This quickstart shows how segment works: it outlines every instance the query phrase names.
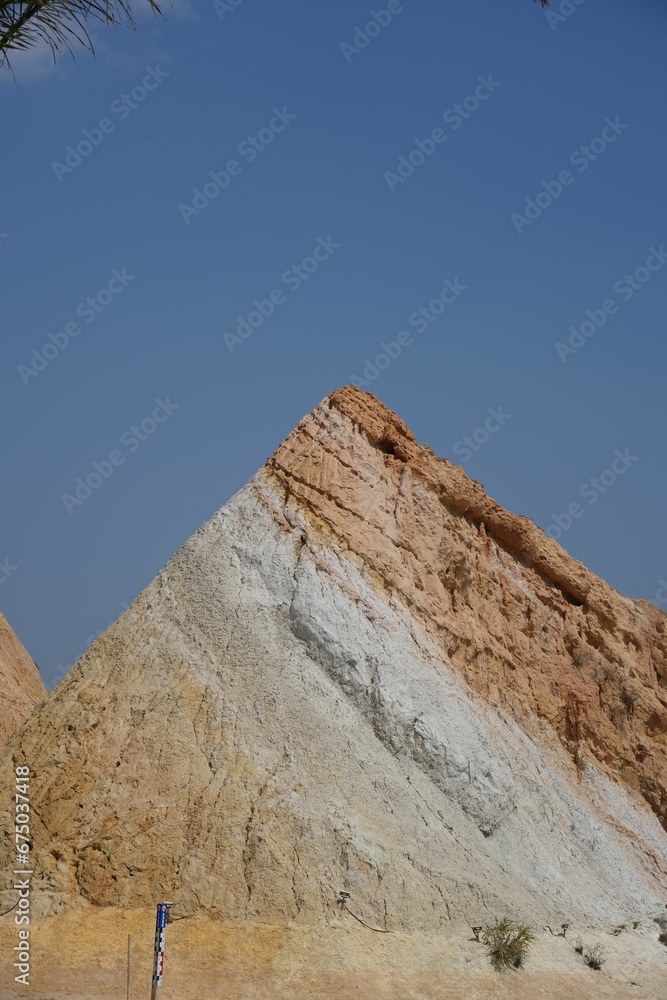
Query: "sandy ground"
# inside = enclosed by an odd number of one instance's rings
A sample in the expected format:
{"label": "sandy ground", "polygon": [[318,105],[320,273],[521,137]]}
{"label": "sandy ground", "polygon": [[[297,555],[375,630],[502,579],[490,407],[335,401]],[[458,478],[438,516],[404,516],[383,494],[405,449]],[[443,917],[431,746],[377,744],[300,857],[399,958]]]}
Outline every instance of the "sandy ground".
{"label": "sandy ground", "polygon": [[[271,984],[248,983],[240,989],[231,982],[201,993],[180,993],[163,987],[159,1000],[174,1000],[178,997],[221,998],[228,1000],[273,1000],[290,997],[300,1000],[330,1000],[333,996],[339,1000],[358,1000],[362,997],[392,1000],[488,1000],[572,1000],[631,1000],[629,998],[655,996],[632,987],[610,989],[604,983],[594,982],[585,984],[574,981],[564,984],[559,978],[526,976],[519,982],[489,981],[485,983],[463,980],[424,978],[420,981],[407,981],[402,978],[389,980],[385,977],[360,976],[352,980],[341,977],[323,977],[317,984],[292,982],[280,989]],[[14,993],[10,991],[0,993],[3,1000],[29,996],[43,1000],[105,1000],[108,994],[40,993],[36,992]],[[145,998],[149,997],[150,983],[140,995]],[[114,996],[125,997],[125,992],[117,992]]]}
{"label": "sandy ground", "polygon": [[[667,996],[667,949],[657,943],[657,930],[628,931],[615,938],[606,932],[574,927],[566,940],[539,930],[524,971],[500,975],[490,968],[485,948],[473,941],[469,928],[456,926],[438,936],[376,935],[341,921],[316,928],[299,926],[237,925],[196,918],[168,926],[165,977],[159,1000],[288,1000],[357,999],[364,996],[386,1000],[473,1000],[492,997],[503,1000],[664,1000]],[[150,994],[153,928],[153,914],[147,911],[118,912],[109,910],[55,917],[33,927],[32,937],[35,947],[29,988],[14,989],[10,958],[14,929],[6,925],[0,928],[0,1000],[103,1000],[126,997],[126,950],[128,933],[132,942],[132,1000],[145,1000]],[[603,943],[608,958],[601,972],[588,969],[574,950],[574,940],[579,934],[587,944]]]}

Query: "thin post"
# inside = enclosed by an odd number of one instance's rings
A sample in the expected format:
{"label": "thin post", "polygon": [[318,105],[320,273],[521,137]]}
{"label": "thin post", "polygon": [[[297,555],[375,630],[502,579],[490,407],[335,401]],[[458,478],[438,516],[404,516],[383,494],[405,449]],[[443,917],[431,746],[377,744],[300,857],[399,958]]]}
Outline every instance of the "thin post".
{"label": "thin post", "polygon": [[130,1000],[130,993],[131,971],[131,938],[128,933],[127,950],[127,1000]]}
{"label": "thin post", "polygon": [[158,991],[162,984],[162,980],[164,964],[166,927],[168,916],[168,910],[172,903],[161,903],[157,905],[155,944],[151,1000],[157,1000]]}

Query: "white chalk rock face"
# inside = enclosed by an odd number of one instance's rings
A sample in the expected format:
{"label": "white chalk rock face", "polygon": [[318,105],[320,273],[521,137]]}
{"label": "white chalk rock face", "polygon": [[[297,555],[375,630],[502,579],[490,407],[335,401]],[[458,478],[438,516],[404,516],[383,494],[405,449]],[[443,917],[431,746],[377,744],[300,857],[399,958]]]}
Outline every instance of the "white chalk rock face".
{"label": "white chalk rock face", "polygon": [[[171,898],[182,913],[198,910],[235,920],[314,924],[330,920],[337,891],[346,887],[363,913],[393,930],[431,932],[453,919],[477,922],[506,911],[534,921],[583,920],[610,923],[653,916],[665,903],[667,850],[656,773],[640,759],[659,751],[664,615],[618,596],[533,528],[496,507],[485,509],[470,480],[416,445],[397,419],[371,396],[346,389],[325,401],[297,430],[262,471],[184,545],[126,613],[96,643],[11,741],[0,787],[9,789],[13,754],[31,763],[36,866],[42,874],[33,905],[43,914],[81,905],[131,907]],[[607,706],[633,683],[634,708],[615,729]],[[8,840],[1,861],[10,864]]]}

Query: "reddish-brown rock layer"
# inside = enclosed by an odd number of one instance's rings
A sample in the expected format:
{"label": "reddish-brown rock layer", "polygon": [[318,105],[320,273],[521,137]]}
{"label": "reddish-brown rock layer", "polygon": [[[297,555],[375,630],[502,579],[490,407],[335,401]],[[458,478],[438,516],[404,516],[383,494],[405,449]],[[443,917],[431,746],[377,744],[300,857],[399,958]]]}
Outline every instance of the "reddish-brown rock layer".
{"label": "reddish-brown rock layer", "polygon": [[386,592],[397,594],[408,605],[473,688],[533,729],[537,720],[547,721],[578,763],[588,749],[613,776],[644,797],[667,828],[667,616],[649,602],[626,599],[574,559],[527,518],[508,513],[460,469],[419,444],[402,421],[373,396],[350,386],[338,390],[301,422],[266,465],[269,474],[296,507],[301,506],[352,555]]}
{"label": "reddish-brown rock layer", "polygon": [[12,630],[4,616],[0,614],[0,745],[4,745],[30,714],[35,706],[47,695],[37,668],[25,649]]}

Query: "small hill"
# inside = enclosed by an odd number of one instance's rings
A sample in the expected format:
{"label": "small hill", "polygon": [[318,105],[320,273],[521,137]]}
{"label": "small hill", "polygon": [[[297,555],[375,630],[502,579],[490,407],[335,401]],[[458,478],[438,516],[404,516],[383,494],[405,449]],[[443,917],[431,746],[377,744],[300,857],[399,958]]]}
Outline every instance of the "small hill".
{"label": "small hill", "polygon": [[4,616],[0,613],[0,746],[4,745],[10,737],[23,723],[36,705],[45,698],[46,692],[37,668]]}

